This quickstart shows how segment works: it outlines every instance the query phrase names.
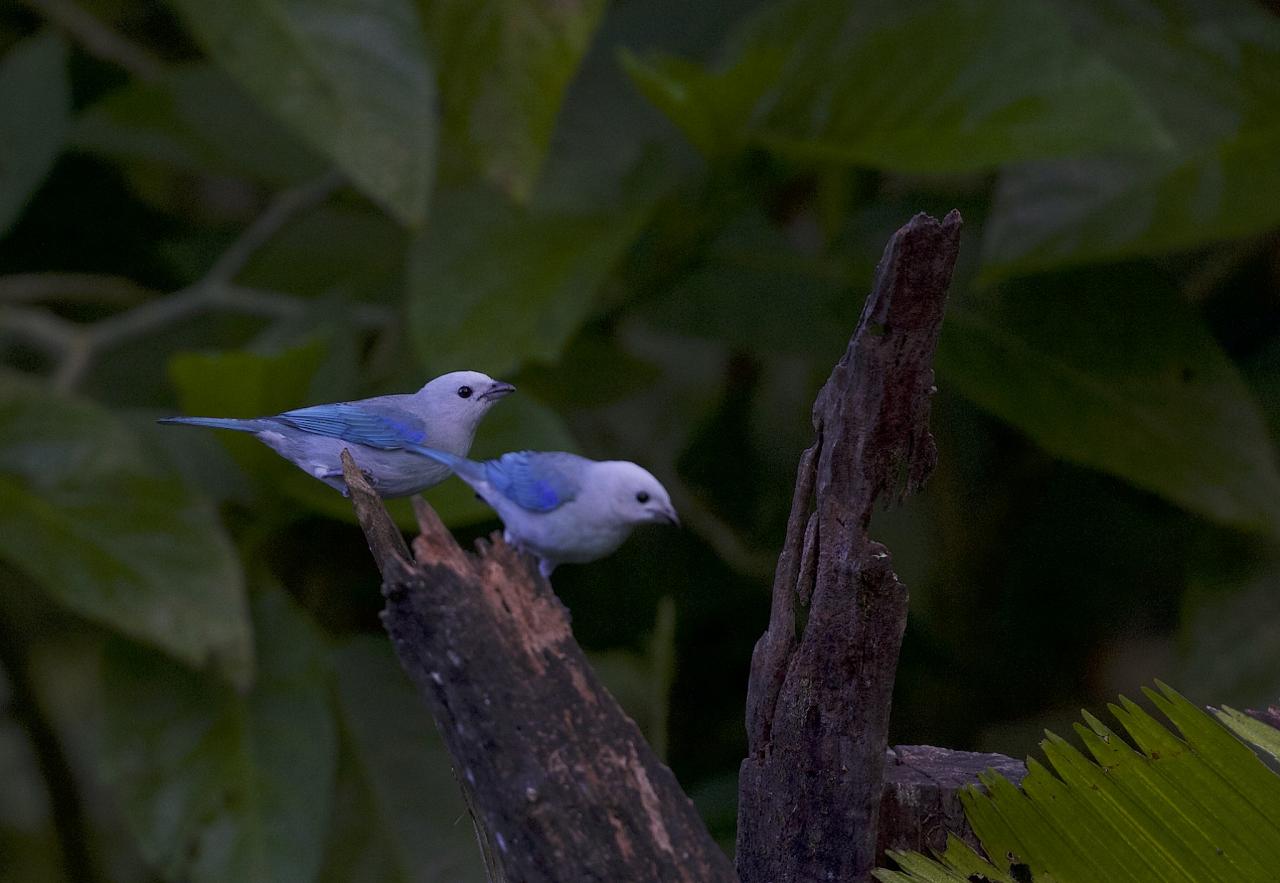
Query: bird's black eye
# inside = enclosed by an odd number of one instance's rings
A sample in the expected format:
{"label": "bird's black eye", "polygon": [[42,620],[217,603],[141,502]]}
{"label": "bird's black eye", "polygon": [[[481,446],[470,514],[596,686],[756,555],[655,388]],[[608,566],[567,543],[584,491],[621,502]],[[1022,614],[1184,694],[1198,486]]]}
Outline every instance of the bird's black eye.
{"label": "bird's black eye", "polygon": [[462,386],[457,391],[458,396],[464,399],[470,398],[472,396],[473,392],[472,388],[468,386]]}
{"label": "bird's black eye", "polygon": [[638,503],[644,504],[648,502],[651,496],[645,491],[641,491],[636,494],[636,499]]}

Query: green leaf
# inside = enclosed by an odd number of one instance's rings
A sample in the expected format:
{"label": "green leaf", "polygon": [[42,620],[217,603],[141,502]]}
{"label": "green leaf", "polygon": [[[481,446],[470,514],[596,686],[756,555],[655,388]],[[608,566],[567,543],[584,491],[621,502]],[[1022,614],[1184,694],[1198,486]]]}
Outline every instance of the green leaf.
{"label": "green leaf", "polygon": [[0,129],[0,235],[4,234],[19,216],[52,167],[62,147],[70,125],[71,95],[67,66],[67,48],[61,37],[50,30],[18,42],[0,61],[0,119],[7,121]]}
{"label": "green leaf", "polygon": [[434,173],[436,146],[435,87],[419,16],[411,0],[321,0],[284,4],[271,0],[227,0],[213,4],[202,0],[172,0],[202,47],[252,95],[350,176],[352,182],[403,222],[414,226],[424,220]]}
{"label": "green leaf", "polygon": [[278,234],[254,256],[238,278],[243,284],[316,297],[316,311],[319,317],[334,312],[329,299],[336,295],[354,299],[398,302],[401,293],[408,235],[386,216],[369,208],[344,205],[326,205],[298,218]]}
{"label": "green leaf", "polygon": [[660,378],[662,371],[655,363],[629,353],[607,330],[589,328],[574,337],[555,364],[535,362],[523,366],[514,381],[522,395],[528,393],[559,408],[595,408],[616,402],[650,387]]}
{"label": "green leaf", "polygon": [[376,879],[424,883],[460,883],[485,880],[484,868],[475,834],[451,766],[451,760],[419,696],[397,664],[385,637],[367,637],[347,640],[332,653],[342,725],[351,743],[355,776],[365,787],[373,826],[380,830],[384,846],[377,855],[355,855],[358,844],[333,845],[333,861],[350,866],[376,861],[383,871]]}
{"label": "green leaf", "polygon": [[[66,878],[61,856],[61,845],[52,825],[34,831],[28,826],[0,825],[0,854],[5,855],[5,862],[0,864],[0,883],[63,883]],[[34,786],[38,789],[42,786],[38,783]]]}
{"label": "green leaf", "polygon": [[1211,555],[1205,552],[1215,546],[1201,540],[1180,559],[1186,576],[1175,642],[1178,651],[1177,666],[1171,669],[1185,689],[1223,703],[1256,705],[1280,695],[1280,661],[1270,642],[1280,627],[1280,594],[1275,590],[1280,577],[1280,561],[1273,552],[1243,548],[1239,537],[1228,537]]}
{"label": "green leaf", "polygon": [[[900,851],[888,851],[886,855],[906,873],[878,870],[873,871],[873,875],[883,883],[911,883],[918,880],[927,883],[973,883],[977,881],[988,881],[992,883],[1018,883],[1015,878],[989,863],[985,858],[979,857],[967,844],[949,836],[947,849],[935,858],[928,858],[920,854]],[[1035,877],[1036,883],[1055,883],[1054,878],[1044,875]]]}
{"label": "green leaf", "polygon": [[464,366],[496,376],[509,373],[528,360],[555,361],[572,336],[590,315],[599,287],[648,219],[655,202],[651,195],[638,196],[612,212],[587,216],[550,213],[519,207],[490,192],[475,190],[441,195],[431,223],[410,248],[408,284],[411,331],[420,361],[431,376]]}
{"label": "green leaf", "polygon": [[192,494],[177,478],[158,469],[134,435],[110,413],[88,402],[57,396],[46,388],[0,376],[0,555],[35,578],[55,600],[77,613],[160,648],[196,668],[216,662],[234,681],[244,683],[254,665],[242,577],[236,553],[209,504]]}
{"label": "green leaf", "polygon": [[[1136,751],[1098,719],[1085,713],[1088,725],[1075,728],[1093,759],[1051,732],[1042,746],[1053,770],[1032,760],[1020,789],[992,772],[981,777],[987,793],[972,788],[961,794],[969,821],[993,863],[986,863],[954,839],[938,861],[905,852],[891,855],[903,870],[898,876],[880,875],[880,880],[965,880],[978,873],[992,880],[1034,879],[1074,883],[1093,881],[1217,881],[1238,883],[1271,880],[1280,857],[1280,778],[1208,715],[1163,685],[1160,693],[1147,694],[1183,734],[1180,739],[1128,699],[1112,711],[1139,747]],[[1018,876],[1011,872],[1013,862],[1027,865]]]}
{"label": "green leaf", "polygon": [[1280,151],[1280,124],[1251,128],[1220,142],[1167,160],[1099,159],[1019,168],[1002,175],[983,245],[984,279],[1137,256],[1154,255],[1261,232],[1280,224],[1280,171],[1273,159]]}
{"label": "green leaf", "polygon": [[101,763],[104,777],[119,796],[145,857],[166,879],[215,883],[232,880],[307,883],[315,878],[323,855],[337,750],[337,737],[328,698],[326,650],[314,626],[277,590],[254,599],[260,669],[252,691],[245,696],[120,640],[107,649],[104,678],[106,714]]}
{"label": "green leaf", "polygon": [[759,210],[726,220],[703,255],[689,271],[642,305],[642,314],[651,322],[674,332],[714,340],[752,351],[816,354],[835,358],[845,343],[878,255],[849,253],[841,248],[826,250],[798,247]]}
{"label": "green leaf", "polygon": [[1274,758],[1280,760],[1280,730],[1257,719],[1225,705],[1222,709],[1215,711],[1217,718],[1238,736],[1264,750]]}
{"label": "green leaf", "polygon": [[757,104],[782,71],[786,60],[785,48],[773,45],[753,45],[748,47],[723,70],[709,70],[697,64],[671,56],[659,55],[643,58],[625,50],[620,57],[624,69],[640,92],[675,123],[694,146],[707,158],[721,158],[738,152],[746,146]]}
{"label": "green leaf", "polygon": [[[326,856],[318,879],[319,883],[417,883],[424,876],[413,876],[415,869],[410,867],[400,853],[367,778],[348,741],[344,740],[340,754],[335,789],[333,816],[327,838]],[[451,878],[425,877],[431,883],[451,883]],[[468,824],[464,818],[458,825]]]}
{"label": "green leaf", "polygon": [[[1158,151],[1170,146],[1167,134],[1125,76],[1073,37],[1064,19],[1044,0],[921,0],[851,4],[832,0],[799,0],[766,7],[737,39],[738,51],[722,74],[707,74],[668,62],[632,69],[642,87],[704,150],[734,143],[724,124],[745,121],[747,138],[775,152],[805,161],[833,161],[909,172],[958,172],[985,169],[1008,162],[1119,149]],[[724,108],[706,120],[709,107]]]}
{"label": "green leaf", "polygon": [[74,147],[126,163],[156,163],[190,173],[241,175],[276,185],[289,185],[316,177],[325,170],[325,162],[258,107],[219,69],[204,62],[168,68],[157,83],[134,80],[95,103],[78,116],[70,139]]}
{"label": "green leaf", "polygon": [[1173,0],[1147,0],[1122,6],[1099,0],[1070,7],[1083,21],[1084,37],[1131,76],[1172,133],[1177,149],[1158,157],[1104,157],[1025,166],[1008,170],[1001,177],[982,250],[987,278],[1137,255],[1152,255],[1264,231],[1280,223],[1280,173],[1273,158],[1280,149],[1280,125],[1274,108],[1280,105],[1280,21],[1256,5],[1225,1],[1192,8]]}
{"label": "green leaf", "polygon": [[440,83],[446,170],[456,179],[466,172],[477,172],[487,181],[521,202],[529,196],[547,151],[564,93],[590,43],[605,7],[605,0],[574,0],[552,3],[529,0],[418,0],[428,37],[443,72]]}
{"label": "green leaf", "polygon": [[1033,292],[1025,287],[974,295],[950,309],[937,356],[941,378],[987,410],[1017,426],[1054,455],[1111,473],[1220,522],[1273,535],[1280,531],[1280,481],[1274,450],[1261,416],[1238,372],[1193,312],[1159,281],[1146,273],[1117,271],[1042,280]]}

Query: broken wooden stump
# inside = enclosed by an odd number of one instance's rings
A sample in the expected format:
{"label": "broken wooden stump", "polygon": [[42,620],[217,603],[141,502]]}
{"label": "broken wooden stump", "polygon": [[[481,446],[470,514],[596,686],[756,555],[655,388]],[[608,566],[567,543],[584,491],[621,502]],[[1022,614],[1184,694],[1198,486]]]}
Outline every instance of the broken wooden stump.
{"label": "broken wooden stump", "polygon": [[[889,714],[898,655],[907,618],[907,591],[894,574],[888,550],[867,535],[873,507],[881,496],[898,497],[920,487],[934,467],[937,454],[928,424],[933,383],[932,363],[959,245],[960,215],[953,211],[942,221],[918,214],[890,239],[850,344],[817,397],[812,411],[816,440],[801,457],[787,533],[775,574],[770,621],[753,654],[747,702],[748,755],[741,764],[736,864],[742,883],[859,883],[868,879],[876,859],[878,811],[883,788]],[[808,605],[807,620],[797,629],[797,605]]]}
{"label": "broken wooden stump", "polygon": [[410,549],[348,453],[343,452],[344,475],[357,514],[382,575],[386,606],[381,616],[401,664],[419,690],[439,728],[485,842],[486,861],[512,883],[687,881],[691,883],[730,883],[737,880],[730,861],[713,840],[687,795],[598,679],[570,631],[568,613],[530,559],[511,548],[496,534],[473,554],[462,550],[427,503],[414,499],[421,532]]}
{"label": "broken wooden stump", "polygon": [[879,809],[877,854],[882,857],[887,850],[943,851],[949,835],[955,835],[977,849],[980,845],[966,819],[959,794],[964,788],[978,783],[978,775],[991,768],[1016,784],[1027,774],[1025,764],[1001,754],[967,752],[929,746],[895,746],[886,752],[883,793]]}

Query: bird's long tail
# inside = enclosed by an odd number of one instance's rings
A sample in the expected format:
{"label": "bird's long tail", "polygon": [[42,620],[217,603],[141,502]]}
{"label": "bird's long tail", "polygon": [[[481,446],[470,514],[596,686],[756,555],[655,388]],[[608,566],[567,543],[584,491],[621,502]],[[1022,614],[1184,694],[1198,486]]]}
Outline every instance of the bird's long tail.
{"label": "bird's long tail", "polygon": [[434,460],[446,466],[461,478],[470,481],[483,479],[484,469],[482,464],[464,457],[424,446],[415,445],[405,449]]}
{"label": "bird's long tail", "polygon": [[224,429],[245,432],[256,432],[263,429],[262,421],[258,419],[245,419],[202,417],[179,417],[160,418],[157,423],[169,425],[188,425]]}

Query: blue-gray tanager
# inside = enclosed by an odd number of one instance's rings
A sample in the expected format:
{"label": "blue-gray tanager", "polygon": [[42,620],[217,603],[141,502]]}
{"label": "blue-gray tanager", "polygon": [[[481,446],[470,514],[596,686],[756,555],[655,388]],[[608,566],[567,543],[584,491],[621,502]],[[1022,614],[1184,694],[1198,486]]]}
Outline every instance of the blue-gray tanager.
{"label": "blue-gray tanager", "polygon": [[448,466],[497,512],[503,522],[507,543],[538,556],[540,572],[548,577],[559,563],[585,563],[605,557],[617,549],[637,525],[656,522],[680,524],[666,489],[651,473],[634,463],[623,461],[594,461],[571,453],[520,451],[482,462],[423,446],[415,450]]}
{"label": "blue-gray tanager", "polygon": [[495,403],[515,389],[480,372],[462,371],[440,375],[413,394],[388,395],[349,402],[319,405],[289,411],[274,416],[249,419],[178,417],[162,419],[160,423],[193,425],[247,432],[311,475],[347,495],[340,456],[348,448],[376,491],[383,497],[407,496],[436,485],[449,476],[449,468],[410,451],[424,445],[454,455],[466,455],[480,421]]}

